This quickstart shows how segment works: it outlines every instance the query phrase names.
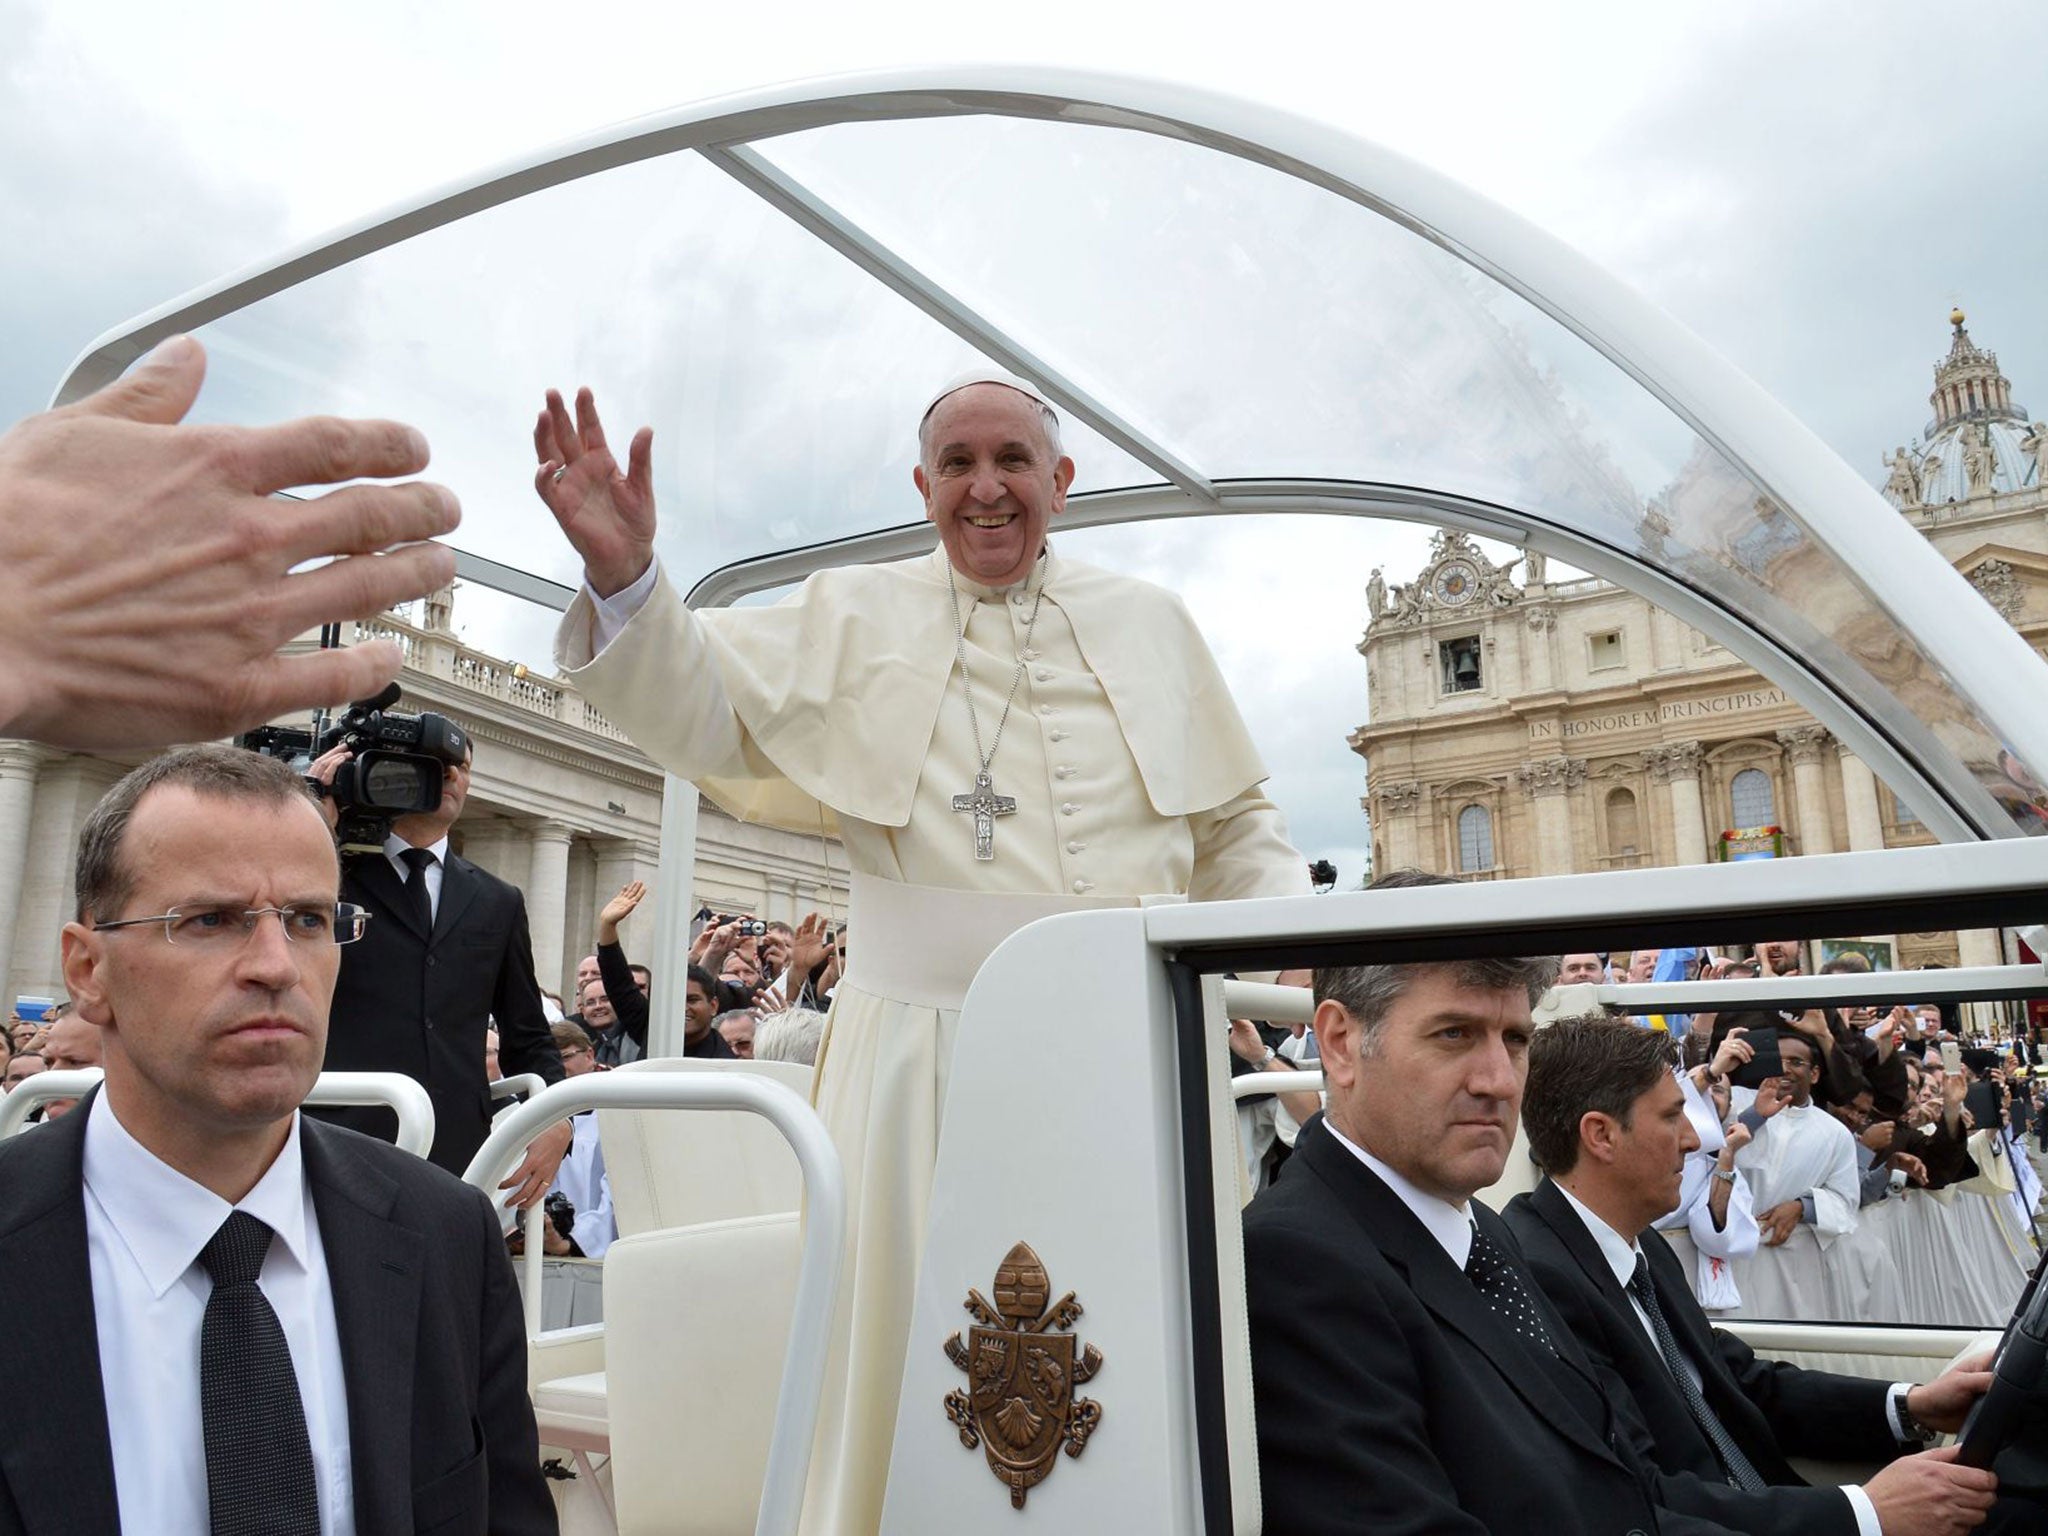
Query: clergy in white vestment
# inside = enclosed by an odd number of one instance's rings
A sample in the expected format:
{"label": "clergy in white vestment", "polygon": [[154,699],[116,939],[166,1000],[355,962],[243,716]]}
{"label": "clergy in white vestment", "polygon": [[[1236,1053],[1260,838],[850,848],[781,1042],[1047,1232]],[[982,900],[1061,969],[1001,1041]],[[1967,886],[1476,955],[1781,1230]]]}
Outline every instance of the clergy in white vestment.
{"label": "clergy in white vestment", "polygon": [[[1739,1152],[1754,1138],[1750,1125],[1740,1122],[1724,1129],[1721,1107],[1715,1096],[1723,1063],[1719,1058],[1711,1066],[1677,1074],[1688,1118],[1701,1142],[1687,1157],[1682,1171],[1679,1204],[1654,1224],[1686,1262],[1700,1306],[1713,1313],[1728,1313],[1740,1306],[1742,1299],[1733,1275],[1733,1261],[1753,1255],[1760,1240],[1748,1178],[1738,1165]],[[1774,1096],[1762,1097],[1761,1114],[1774,1113],[1781,1101]],[[1748,1047],[1731,1053],[1737,1061],[1747,1059]]]}
{"label": "clergy in white vestment", "polygon": [[[1788,1033],[1778,1040],[1792,1102],[1754,1130],[1754,1139],[1738,1153],[1737,1165],[1749,1180],[1762,1241],[1753,1257],[1734,1264],[1744,1317],[1778,1319],[1835,1317],[1827,1280],[1826,1251],[1857,1226],[1860,1192],[1854,1138],[1845,1125],[1811,1101],[1818,1064],[1810,1041]],[[1737,1089],[1737,1112],[1750,1110],[1754,1095]]]}
{"label": "clergy in white vestment", "polygon": [[585,561],[585,582],[557,634],[557,659],[569,679],[645,751],[739,819],[841,838],[852,869],[849,964],[833,999],[814,1098],[846,1166],[850,1236],[803,1530],[851,1536],[878,1528],[958,1008],[983,958],[1012,931],[1046,914],[1163,894],[1199,900],[1306,893],[1306,866],[1260,786],[1267,773],[1207,647],[1184,605],[1164,590],[1063,558],[1046,542],[1049,519],[1062,509],[1075,466],[1059,449],[1057,416],[1024,380],[980,374],[942,389],[919,422],[915,484],[940,543],[929,557],[820,572],[777,606],[691,613],[655,558],[650,434],[642,428],[620,473],[587,390],[578,395],[575,420],[553,392],[536,428],[537,489]]}

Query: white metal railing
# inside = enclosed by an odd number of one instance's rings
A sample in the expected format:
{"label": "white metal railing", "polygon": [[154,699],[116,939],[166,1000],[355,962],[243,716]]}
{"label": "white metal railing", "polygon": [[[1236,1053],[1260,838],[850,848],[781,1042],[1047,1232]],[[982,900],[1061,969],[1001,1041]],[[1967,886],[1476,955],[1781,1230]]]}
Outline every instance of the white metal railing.
{"label": "white metal railing", "polygon": [[[392,1108],[398,1119],[397,1146],[425,1158],[433,1140],[435,1123],[431,1101],[424,1087],[405,1074],[370,1072],[322,1072],[303,1102],[313,1107],[378,1106]],[[103,1082],[102,1068],[90,1067],[61,1071],[46,1071],[26,1079],[0,1101],[0,1141],[17,1134],[37,1107],[54,1100],[81,1097]]]}
{"label": "white metal railing", "polygon": [[1324,1074],[1320,1067],[1307,1067],[1284,1073],[1252,1072],[1233,1077],[1230,1083],[1231,1098],[1235,1101],[1266,1094],[1323,1093],[1325,1085]]}
{"label": "white metal railing", "polygon": [[1227,979],[1223,983],[1224,1006],[1228,1019],[1253,1018],[1276,1024],[1311,1023],[1314,1011],[1313,995],[1308,988],[1249,982]]}
{"label": "white metal railing", "polygon": [[36,1108],[53,1101],[81,1097],[101,1082],[103,1074],[99,1067],[41,1072],[26,1079],[10,1090],[0,1102],[0,1140],[12,1137],[23,1128]]}
{"label": "white metal railing", "polygon": [[[532,1096],[541,1092],[548,1086],[545,1080],[535,1073],[520,1073],[491,1080],[489,1084],[490,1095],[493,1101],[509,1101],[516,1095]],[[502,1109],[504,1104],[499,1104],[498,1108]]]}
{"label": "white metal railing", "polygon": [[[838,1284],[846,1222],[846,1196],[842,1166],[820,1119],[803,1097],[782,1083],[754,1074],[589,1073],[554,1085],[500,1116],[464,1174],[465,1181],[495,1200],[498,1186],[536,1135],[568,1117],[592,1109],[744,1110],[767,1118],[792,1146],[804,1179],[805,1216],[794,1314],[777,1402],[755,1536],[795,1536],[820,1409],[832,1312]],[[529,1261],[538,1244],[529,1232]]]}
{"label": "white metal railing", "polygon": [[1650,1011],[1723,1011],[1742,1006],[1781,1006],[1795,1002],[1813,1007],[1844,1003],[1936,1003],[2048,997],[2048,966],[2026,965],[1658,983],[1591,984],[1590,990],[1596,1003],[1634,1013]]}

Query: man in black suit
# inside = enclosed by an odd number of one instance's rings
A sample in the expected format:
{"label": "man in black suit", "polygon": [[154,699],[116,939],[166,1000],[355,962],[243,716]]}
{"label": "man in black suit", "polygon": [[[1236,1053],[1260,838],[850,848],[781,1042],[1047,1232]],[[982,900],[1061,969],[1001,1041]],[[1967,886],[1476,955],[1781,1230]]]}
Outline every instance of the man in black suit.
{"label": "man in black suit", "polygon": [[[349,855],[344,861],[342,895],[376,915],[363,941],[346,949],[334,998],[326,1069],[402,1072],[423,1084],[436,1114],[431,1161],[459,1176],[488,1134],[492,1108],[485,1071],[484,1029],[494,1020],[500,1035],[500,1068],[506,1076],[532,1072],[551,1085],[565,1076],[539,994],[522,892],[449,851],[449,832],[465,804],[473,758],[445,768],[441,804],[435,812],[396,818],[381,853]],[[522,1209],[543,1198],[568,1148],[571,1130],[565,1122],[541,1134],[506,1184]],[[324,1117],[374,1135],[390,1125],[385,1110],[326,1111]],[[328,783],[349,752],[342,747],[316,761],[311,775]]]}
{"label": "man in black suit", "polygon": [[[1558,1021],[1541,1031],[1532,1046],[1523,1114],[1532,1154],[1547,1176],[1533,1193],[1516,1197],[1504,1214],[1542,1288],[1633,1415],[1647,1430],[1651,1456],[1670,1479],[1713,1492],[1726,1523],[1761,1533],[1917,1533],[1968,1529],[1979,1523],[1994,1502],[1991,1474],[1954,1464],[1952,1449],[1901,1457],[1939,1432],[1953,1432],[1989,1382],[1988,1356],[1962,1365],[1931,1383],[1910,1387],[1815,1371],[1760,1358],[1741,1340],[1711,1327],[1672,1251],[1649,1228],[1677,1204],[1684,1157],[1698,1145],[1661,1035],[1596,1016]],[[1809,1488],[1791,1468],[1786,1457],[1890,1463],[1861,1488]]]}
{"label": "man in black suit", "polygon": [[[1285,1172],[1247,1208],[1243,1233],[1265,1529],[1297,1536],[1344,1533],[1607,1533],[1720,1529],[1657,1509],[1650,1480],[1591,1369],[1523,1269],[1505,1226],[1471,1196],[1500,1177],[1513,1142],[1534,1003],[1556,978],[1554,959],[1318,969],[1314,1029],[1327,1079],[1328,1113],[1304,1126]],[[1436,882],[1400,874],[1375,885]]]}
{"label": "man in black suit", "polygon": [[278,1536],[382,1535],[413,1531],[547,1533],[557,1529],[528,1402],[521,1307],[490,1203],[419,1159],[296,1112],[319,1071],[340,951],[362,921],[338,896],[334,845],[303,785],[282,763],[228,747],[196,747],[157,758],[124,778],[87,819],[78,860],[79,918],[62,933],[64,977],[82,1015],[103,1030],[105,1082],[71,1116],[0,1146],[0,1304],[37,1322],[0,1336],[0,1371],[37,1383],[35,1412],[13,1416],[0,1469],[0,1536],[42,1530],[88,1533],[258,1530]]}

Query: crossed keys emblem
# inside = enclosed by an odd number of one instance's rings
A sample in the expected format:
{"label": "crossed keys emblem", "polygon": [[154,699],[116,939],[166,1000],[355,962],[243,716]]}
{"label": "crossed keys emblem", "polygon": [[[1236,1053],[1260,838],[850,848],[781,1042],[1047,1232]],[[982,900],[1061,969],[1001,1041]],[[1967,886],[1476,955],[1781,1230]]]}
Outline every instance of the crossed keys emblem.
{"label": "crossed keys emblem", "polygon": [[1099,1403],[1073,1395],[1075,1387],[1092,1379],[1102,1364],[1101,1351],[1086,1344],[1076,1359],[1076,1337],[1070,1330],[1083,1311],[1071,1291],[1048,1307],[1051,1281],[1043,1265],[1029,1245],[1019,1242],[1007,1254],[994,1275],[994,1305],[971,1287],[964,1306],[977,1321],[964,1344],[957,1331],[944,1344],[948,1358],[969,1376],[969,1387],[948,1392],[944,1405],[965,1449],[983,1448],[988,1467],[1008,1487],[1013,1508],[1023,1509],[1028,1491],[1049,1476],[1060,1450],[1078,1458],[1102,1417]]}

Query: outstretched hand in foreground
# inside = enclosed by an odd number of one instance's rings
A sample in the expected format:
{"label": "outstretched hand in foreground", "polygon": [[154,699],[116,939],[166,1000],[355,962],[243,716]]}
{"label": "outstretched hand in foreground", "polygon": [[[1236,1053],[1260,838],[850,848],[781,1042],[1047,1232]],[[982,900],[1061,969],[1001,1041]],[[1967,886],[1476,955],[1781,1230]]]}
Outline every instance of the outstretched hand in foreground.
{"label": "outstretched hand in foreground", "polygon": [[394,643],[380,641],[286,658],[277,653],[286,641],[324,623],[367,616],[445,586],[455,574],[452,551],[421,542],[453,530],[461,515],[453,493],[431,484],[353,484],[295,504],[272,498],[281,489],[415,475],[429,462],[425,438],[401,423],[317,417],[257,428],[182,423],[203,383],[206,355],[189,336],[166,340],[127,376],[77,403],[27,418],[0,436],[0,733],[75,748],[147,747],[220,737],[296,710],[371,696],[397,675],[402,658]]}

